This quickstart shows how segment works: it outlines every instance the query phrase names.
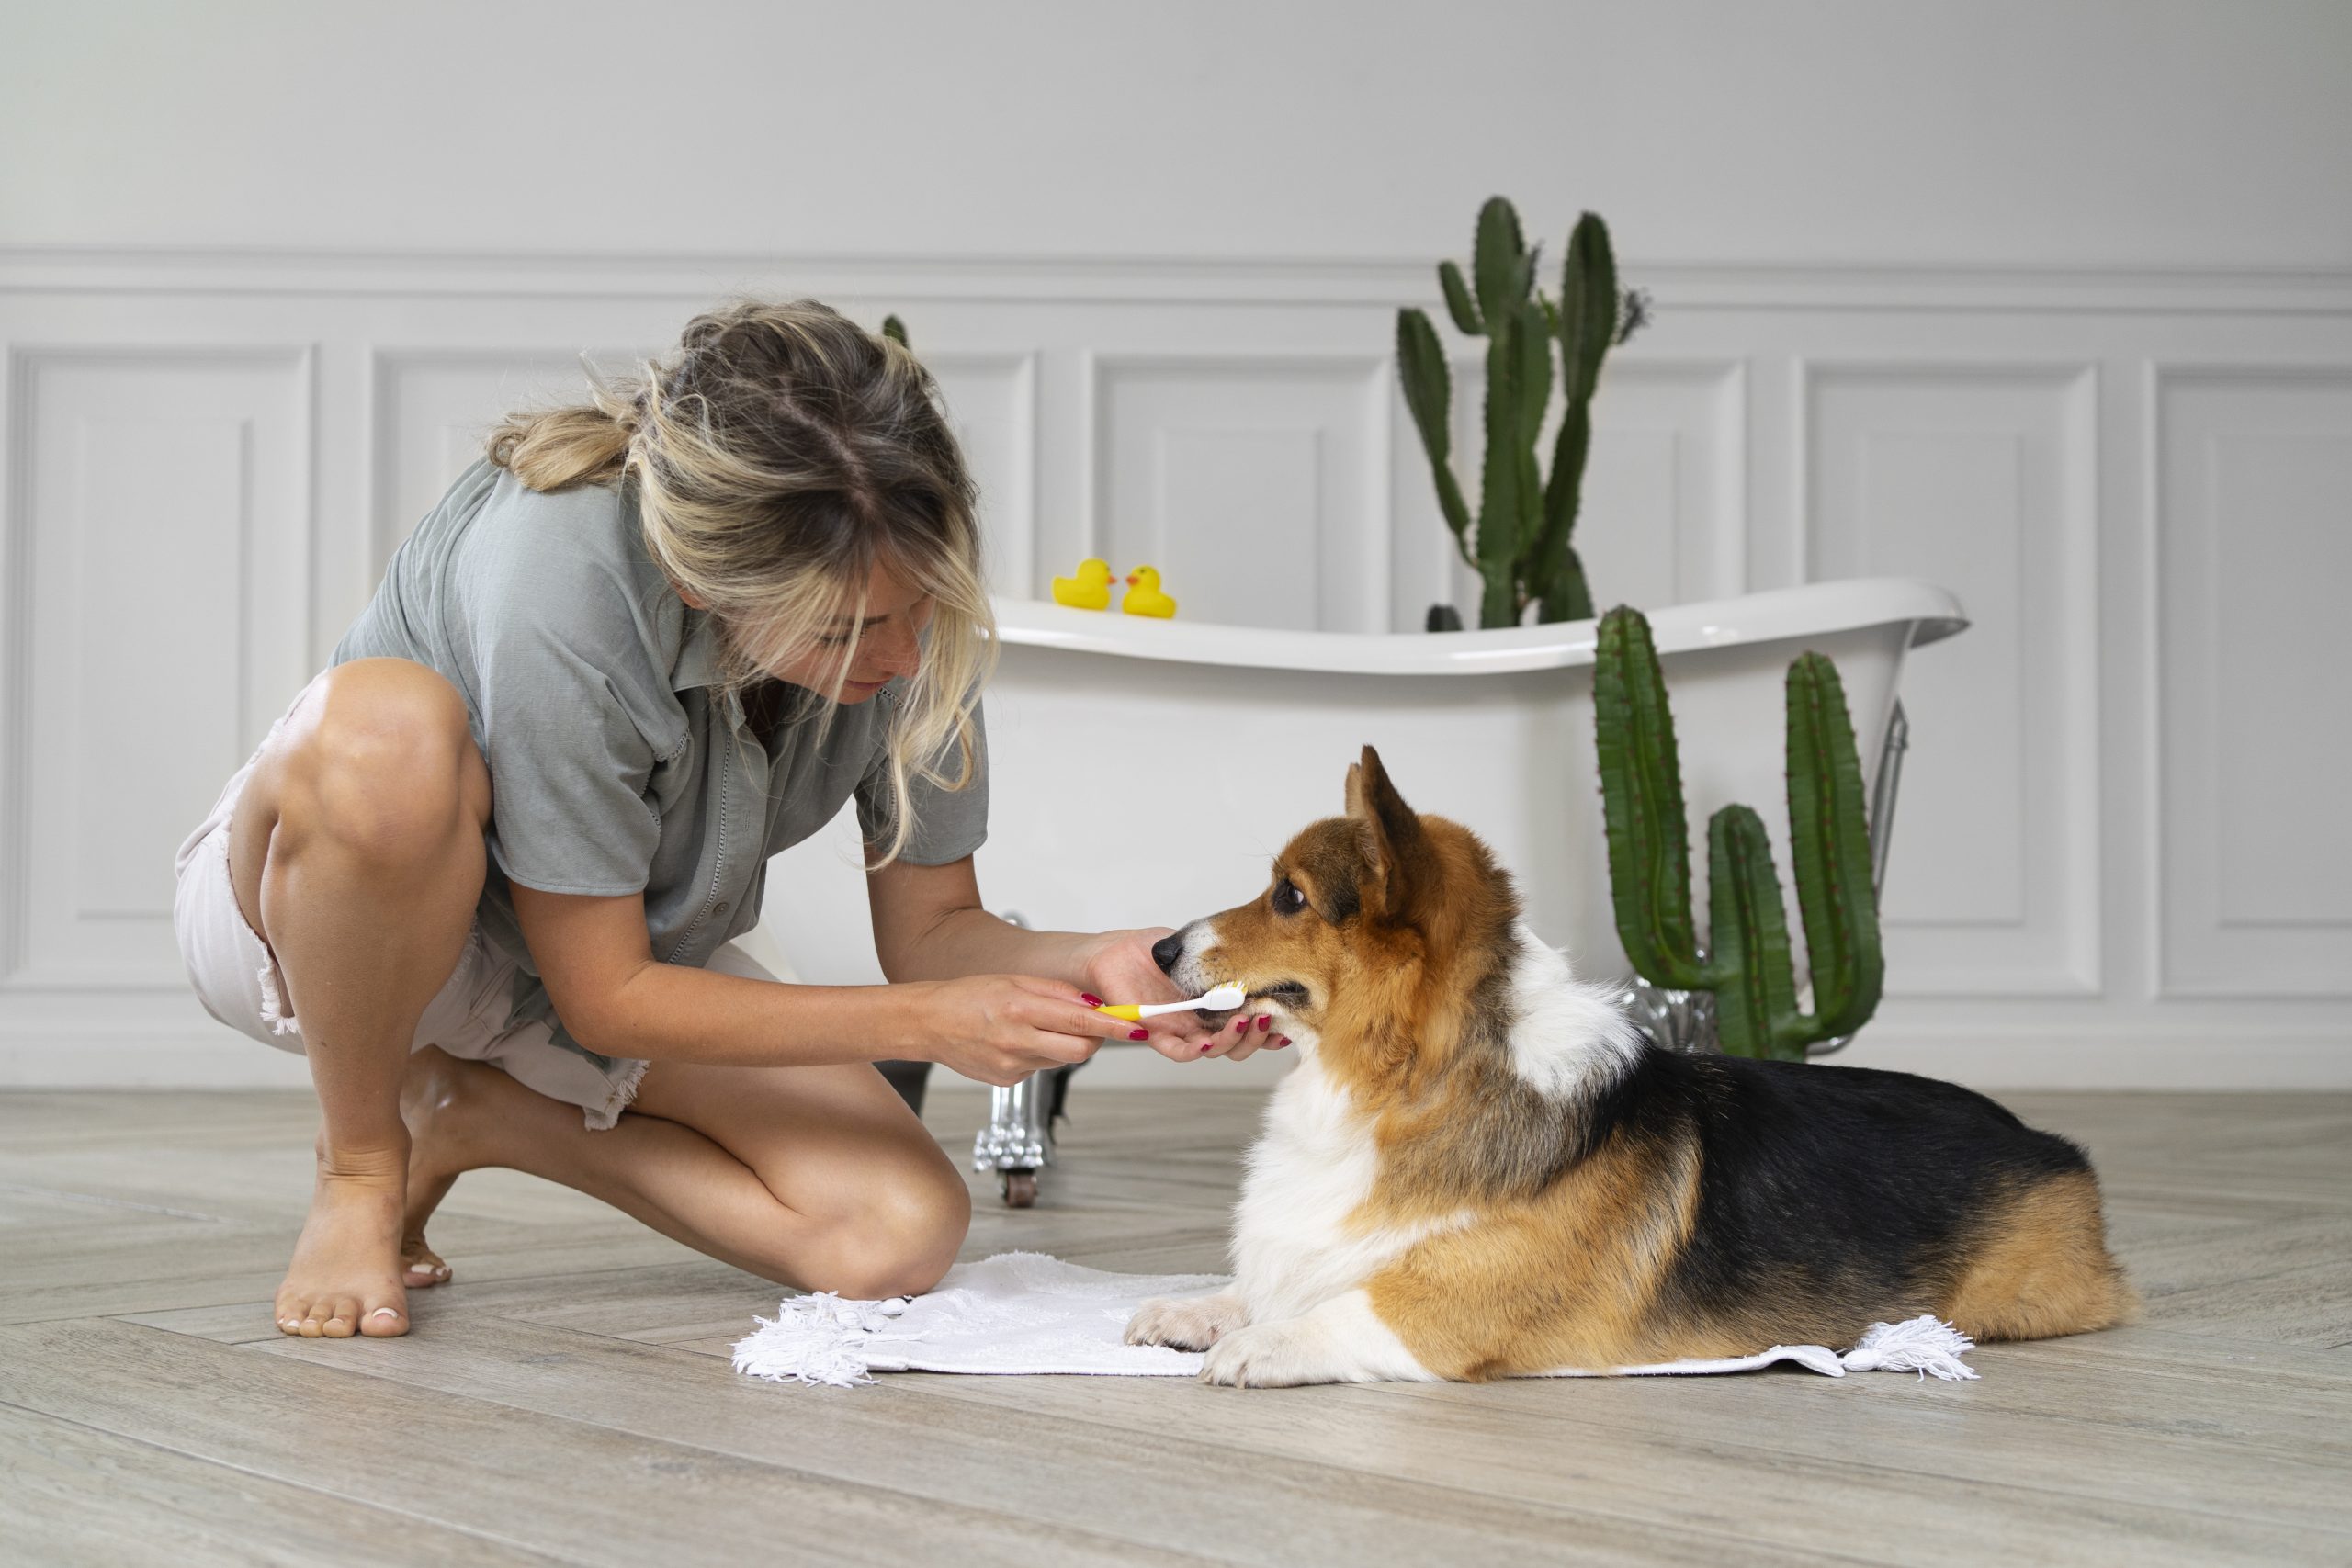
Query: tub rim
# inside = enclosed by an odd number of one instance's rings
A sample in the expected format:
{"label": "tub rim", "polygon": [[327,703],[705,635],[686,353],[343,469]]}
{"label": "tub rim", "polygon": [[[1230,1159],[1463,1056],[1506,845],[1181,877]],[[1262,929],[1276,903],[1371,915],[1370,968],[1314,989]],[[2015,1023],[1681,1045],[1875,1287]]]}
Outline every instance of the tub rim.
{"label": "tub rim", "polygon": [[[1001,645],[1093,653],[1154,661],[1336,673],[1410,676],[1464,676],[1574,668],[1594,661],[1598,622],[1589,620],[1510,628],[1437,633],[1351,633],[1186,622],[1075,609],[1048,602],[999,597],[994,605]],[[1948,590],[1914,579],[1883,577],[1828,581],[1670,606],[1648,613],[1656,647],[1661,654],[1763,643],[1907,622],[1913,626],[1907,647],[1919,647],[1957,634],[1970,624],[1957,598]]]}

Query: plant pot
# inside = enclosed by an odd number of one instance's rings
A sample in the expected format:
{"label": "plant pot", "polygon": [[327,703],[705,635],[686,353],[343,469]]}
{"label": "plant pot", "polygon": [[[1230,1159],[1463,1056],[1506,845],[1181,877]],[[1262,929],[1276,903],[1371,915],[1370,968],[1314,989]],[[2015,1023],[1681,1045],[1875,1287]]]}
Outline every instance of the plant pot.
{"label": "plant pot", "polygon": [[[1636,973],[1620,998],[1628,1014],[1651,1042],[1664,1049],[1709,1054],[1720,1049],[1713,992],[1679,990],[1655,985]],[[1874,785],[1869,820],[1874,893],[1883,888],[1904,756],[1908,748],[1909,726],[1899,699],[1894,705],[1873,766]],[[1807,1057],[1826,1055],[1845,1048],[1856,1036],[1849,1034],[1815,1042],[1806,1049]]]}

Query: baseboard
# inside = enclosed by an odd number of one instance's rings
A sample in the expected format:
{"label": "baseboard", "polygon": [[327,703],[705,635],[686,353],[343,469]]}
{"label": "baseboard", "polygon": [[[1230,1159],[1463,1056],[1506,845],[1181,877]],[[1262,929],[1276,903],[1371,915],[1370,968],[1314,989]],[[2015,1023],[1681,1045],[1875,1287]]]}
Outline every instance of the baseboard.
{"label": "baseboard", "polygon": [[[2233,1033],[2224,1049],[2210,1035],[2165,1035],[2107,1038],[2080,1032],[2007,1032],[1962,1037],[1868,1032],[1832,1061],[1841,1065],[1918,1073],[1984,1089],[2226,1090],[2352,1089],[2352,1039],[2331,1035],[2253,1037]],[[302,1060],[223,1029],[138,1034],[93,1032],[71,1038],[53,1032],[34,1037],[0,1031],[0,1089],[175,1087],[220,1089],[303,1086],[310,1081]],[[1088,1087],[1105,1089],[1268,1089],[1287,1071],[1295,1052],[1261,1052],[1244,1062],[1175,1063],[1145,1049],[1122,1045],[1105,1048],[1085,1071]]]}
{"label": "baseboard", "polygon": [[223,1029],[217,1036],[89,1037],[62,1045],[53,1037],[39,1040],[0,1038],[0,1089],[47,1088],[180,1088],[231,1089],[303,1087],[311,1082],[303,1057],[269,1048]]}
{"label": "baseboard", "polygon": [[2212,1032],[2120,1035],[2062,1030],[2005,1031],[1964,1037],[1903,1032],[1865,1031],[1850,1046],[1828,1060],[1843,1065],[1917,1073],[1984,1089],[2227,1090],[2352,1089],[2352,1039],[2340,1034],[2229,1035],[2225,1042]]}
{"label": "baseboard", "polygon": [[[51,1034],[39,1039],[0,1037],[0,1089],[169,1088],[231,1089],[306,1087],[310,1080],[304,1060],[222,1029],[212,1034],[180,1033],[135,1037],[94,1034],[66,1043]],[[1268,1089],[1280,1077],[1293,1055],[1288,1052],[1261,1053],[1243,1062],[1176,1063],[1137,1047],[1105,1049],[1086,1070],[1089,1089],[1229,1088]],[[981,1089],[987,1087],[957,1078],[940,1069],[933,1081]]]}
{"label": "baseboard", "polygon": [[[2254,1037],[2233,1033],[2225,1049],[2210,1033],[2106,1037],[2092,1033],[2052,1030],[1957,1035],[1899,1032],[1869,1031],[1829,1061],[1838,1065],[1921,1074],[1987,1091],[2055,1089],[2137,1090],[2352,1090],[2352,1038],[2337,1035]],[[1107,1047],[1088,1068],[1083,1080],[1089,1089],[1229,1088],[1264,1089],[1276,1082],[1296,1058],[1295,1051],[1261,1052],[1244,1062],[1177,1063],[1145,1049]]]}
{"label": "baseboard", "polygon": [[[2201,1015],[2150,1009],[2123,1018],[2087,1009],[2013,1010],[2004,1016],[1983,1008],[1910,1001],[1892,1005],[1833,1061],[1842,1065],[1912,1072],[1985,1089],[2229,1090],[2352,1089],[2352,1033],[2332,1015],[2242,1009]],[[0,1089],[98,1087],[256,1088],[307,1084],[301,1057],[270,1048],[208,1017],[189,992],[119,992],[0,994]],[[1244,1062],[1170,1060],[1147,1048],[1121,1042],[1105,1045],[1087,1069],[1086,1082],[1103,1088],[1268,1088],[1297,1058],[1295,1050],[1261,1051]]]}

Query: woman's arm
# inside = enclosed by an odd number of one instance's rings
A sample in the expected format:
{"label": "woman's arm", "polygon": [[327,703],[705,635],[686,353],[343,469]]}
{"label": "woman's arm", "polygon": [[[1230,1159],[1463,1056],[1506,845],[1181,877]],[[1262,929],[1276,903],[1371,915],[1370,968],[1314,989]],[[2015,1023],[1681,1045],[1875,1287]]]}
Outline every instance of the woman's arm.
{"label": "woman's arm", "polygon": [[1101,1016],[1079,1000],[1075,985],[1023,975],[990,975],[878,987],[816,987],[771,983],[656,962],[650,953],[642,898],[553,894],[513,885],[517,919],[557,1012],[573,1039],[600,1053],[624,1057],[751,1066],[790,1066],[897,1058],[937,1061],[979,1081],[1011,1085],[1040,1068],[1088,1059],[1105,1036],[1125,1034],[1130,1026]]}
{"label": "woman's arm", "polygon": [[[984,910],[971,858],[967,857],[946,864],[923,866],[899,861],[870,874],[868,891],[876,955],[886,976],[893,982],[935,979],[982,972],[1022,972],[1062,980],[1081,987],[1091,983],[1090,966],[1102,936],[1030,931],[1011,925]],[[1117,998],[1121,1000],[1175,999],[1170,998]]]}
{"label": "woman's arm", "polygon": [[[933,980],[987,973],[1023,974],[1059,979],[1112,1001],[1154,1003],[1184,999],[1151,958],[1151,944],[1170,932],[1165,928],[1081,933],[1030,931],[1007,924],[983,908],[972,860],[967,857],[937,866],[898,862],[869,874],[868,889],[876,953],[886,976],[894,982]],[[1253,1039],[1217,1040],[1194,1013],[1178,1013],[1149,1020],[1141,1025],[1153,1047],[1175,1060],[1196,1060],[1211,1040],[1213,1054],[1247,1055],[1255,1043]]]}

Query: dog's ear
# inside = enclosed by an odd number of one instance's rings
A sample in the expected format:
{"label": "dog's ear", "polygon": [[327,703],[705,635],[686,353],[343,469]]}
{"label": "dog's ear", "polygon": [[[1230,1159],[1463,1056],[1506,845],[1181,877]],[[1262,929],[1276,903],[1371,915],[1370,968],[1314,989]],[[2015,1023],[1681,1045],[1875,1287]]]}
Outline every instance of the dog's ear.
{"label": "dog's ear", "polygon": [[1417,814],[1403,799],[1389,778],[1374,746],[1364,746],[1360,761],[1349,767],[1346,783],[1347,814],[1363,826],[1368,846],[1366,875],[1362,896],[1364,907],[1391,917],[1404,915],[1412,902],[1417,885],[1425,883],[1435,873],[1434,852]]}

